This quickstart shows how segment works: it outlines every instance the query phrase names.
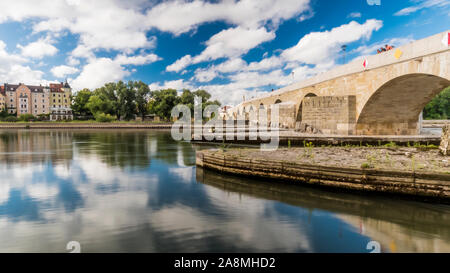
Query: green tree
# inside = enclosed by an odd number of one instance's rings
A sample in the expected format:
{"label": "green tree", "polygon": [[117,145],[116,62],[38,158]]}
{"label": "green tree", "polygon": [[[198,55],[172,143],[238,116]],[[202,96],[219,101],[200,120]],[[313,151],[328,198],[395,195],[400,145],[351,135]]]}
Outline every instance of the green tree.
{"label": "green tree", "polygon": [[125,120],[129,120],[134,119],[137,111],[135,100],[136,100],[136,91],[134,88],[134,82],[130,81],[126,84],[120,81],[117,86],[118,107],[117,111],[119,116]]}
{"label": "green tree", "polygon": [[423,114],[425,120],[426,119],[448,119],[450,116],[450,87],[448,87],[445,89],[430,102],[429,104],[425,106]]}
{"label": "green tree", "polygon": [[149,112],[157,115],[162,118],[166,120],[170,120],[171,116],[171,112],[174,107],[180,102],[180,98],[177,95],[177,91],[174,89],[164,89],[166,90],[151,91],[151,100],[148,107],[149,108]]}
{"label": "green tree", "polygon": [[[104,104],[109,106],[102,109],[103,113],[109,113],[109,114],[117,116],[118,119],[120,119],[119,104],[119,99],[117,94],[118,84],[120,89],[121,86],[122,88],[123,82],[119,81],[121,82],[115,83],[108,83],[94,91],[94,95],[98,97],[98,98],[106,103]],[[95,112],[92,113],[95,115]]]}
{"label": "green tree", "polygon": [[112,107],[109,101],[107,100],[102,99],[99,95],[92,95],[89,99],[87,104],[86,105],[86,106],[93,115],[95,115],[99,113],[107,113],[111,112],[111,109]]}
{"label": "green tree", "polygon": [[180,103],[184,105],[188,106],[191,111],[191,115],[193,115],[194,107],[194,102],[195,96],[190,90],[186,89],[184,89],[180,97]]}
{"label": "green tree", "polygon": [[80,116],[88,116],[93,115],[92,113],[87,106],[89,99],[93,94],[89,89],[85,89],[78,91],[76,95],[73,97],[72,108],[74,114]]}
{"label": "green tree", "polygon": [[148,110],[149,110],[147,101],[150,94],[150,90],[147,84],[146,84],[141,81],[137,82],[133,82],[133,87],[136,92],[136,106],[138,114],[139,114],[143,119],[148,112]]}

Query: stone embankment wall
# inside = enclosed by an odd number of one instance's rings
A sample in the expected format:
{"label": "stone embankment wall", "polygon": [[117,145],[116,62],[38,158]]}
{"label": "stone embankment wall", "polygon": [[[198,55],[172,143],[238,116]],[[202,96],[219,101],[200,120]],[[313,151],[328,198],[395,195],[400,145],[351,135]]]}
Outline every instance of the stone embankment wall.
{"label": "stone embankment wall", "polygon": [[228,156],[222,153],[215,151],[199,151],[196,155],[196,165],[204,168],[232,174],[256,177],[274,180],[287,180],[302,184],[333,187],[342,189],[384,193],[399,194],[425,198],[429,198],[446,203],[450,203],[450,174],[443,174],[386,170],[364,169],[333,167],[301,164],[294,162],[272,160],[265,158],[249,158],[234,156]]}

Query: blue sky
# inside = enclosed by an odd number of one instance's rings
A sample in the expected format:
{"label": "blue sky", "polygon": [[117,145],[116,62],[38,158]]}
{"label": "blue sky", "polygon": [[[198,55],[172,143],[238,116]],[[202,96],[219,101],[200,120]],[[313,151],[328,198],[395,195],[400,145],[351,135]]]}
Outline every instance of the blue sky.
{"label": "blue sky", "polygon": [[342,0],[338,1],[318,0],[197,0],[157,1],[135,0],[128,1],[110,0],[89,1],[85,0],[1,0],[0,5],[0,82],[38,84],[67,79],[76,91],[82,88],[97,88],[110,81],[127,80],[141,80],[149,84],[152,90],[163,88],[188,89],[205,89],[224,104],[236,104],[242,101],[243,96],[251,98],[330,69],[344,62],[340,49],[343,44],[348,45],[346,61],[376,53],[376,49],[387,43],[397,46],[445,31],[450,29],[450,2],[446,0],[401,0],[391,1],[381,0],[381,5],[369,5],[367,0]]}

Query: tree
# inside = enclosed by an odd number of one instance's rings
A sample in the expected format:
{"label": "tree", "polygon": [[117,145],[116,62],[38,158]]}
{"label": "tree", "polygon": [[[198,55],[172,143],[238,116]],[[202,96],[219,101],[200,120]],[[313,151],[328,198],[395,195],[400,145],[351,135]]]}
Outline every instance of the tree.
{"label": "tree", "polygon": [[135,104],[136,96],[136,91],[134,88],[134,82],[130,81],[129,81],[127,85],[123,84],[124,83],[120,81],[117,87],[117,93],[119,105],[118,110],[120,116],[125,120],[129,120],[134,119],[137,112],[136,103]]}
{"label": "tree", "polygon": [[136,106],[138,114],[144,119],[145,116],[148,112],[148,105],[147,101],[150,94],[150,90],[147,84],[146,84],[141,81],[137,82],[133,82],[133,87],[136,93]]}
{"label": "tree", "polygon": [[94,116],[99,113],[107,113],[111,112],[111,107],[112,109],[110,102],[106,100],[104,100],[98,95],[92,95],[89,99],[87,104],[85,105]]}
{"label": "tree", "polygon": [[118,119],[120,119],[119,104],[117,93],[117,86],[121,84],[123,85],[123,81],[122,83],[121,81],[116,84],[117,83],[108,83],[103,86],[104,87],[99,88],[94,91],[94,94],[108,105],[106,112],[102,112],[104,113],[108,113],[112,115],[116,115]]}
{"label": "tree", "polygon": [[194,92],[192,92],[188,89],[184,89],[183,92],[180,97],[180,103],[185,105],[189,107],[191,110],[191,114],[193,115],[194,108],[195,102],[195,98],[196,96],[201,98],[202,100],[202,111],[204,111],[205,107],[209,105],[216,105],[220,106],[221,104],[217,100],[213,101],[210,101],[211,96],[207,91],[203,90],[198,90]]}
{"label": "tree", "polygon": [[423,114],[425,120],[426,119],[448,119],[450,116],[450,87],[449,87],[445,89],[438,95],[427,105],[425,106]]}
{"label": "tree", "polygon": [[193,116],[194,106],[195,100],[194,102],[195,96],[190,90],[186,89],[184,89],[180,97],[180,103],[184,105],[188,106],[191,111],[191,115]]}
{"label": "tree", "polygon": [[171,112],[174,107],[180,102],[180,98],[177,95],[177,91],[174,89],[164,89],[166,90],[151,91],[151,100],[149,104],[149,112],[157,115],[162,118],[166,120],[170,120],[171,116]]}
{"label": "tree", "polygon": [[72,108],[74,114],[80,116],[90,116],[94,114],[88,109],[87,105],[89,99],[92,95],[93,93],[88,89],[85,89],[78,91],[76,95],[73,97]]}

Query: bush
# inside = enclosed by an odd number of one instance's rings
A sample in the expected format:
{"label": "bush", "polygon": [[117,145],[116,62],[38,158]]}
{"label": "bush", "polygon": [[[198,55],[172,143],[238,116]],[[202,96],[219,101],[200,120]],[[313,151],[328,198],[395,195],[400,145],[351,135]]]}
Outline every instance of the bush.
{"label": "bush", "polygon": [[21,121],[25,121],[26,122],[31,121],[37,119],[33,116],[35,115],[29,114],[23,114],[19,116],[19,120]]}
{"label": "bush", "polygon": [[48,121],[50,117],[50,114],[40,114],[37,116],[37,120],[40,121]]}
{"label": "bush", "polygon": [[13,116],[9,116],[5,118],[4,121],[7,122],[16,122],[18,121],[17,117]]}
{"label": "bush", "polygon": [[111,122],[117,119],[116,118],[116,117],[109,114],[101,113],[99,113],[95,115],[95,118],[97,122]]}

